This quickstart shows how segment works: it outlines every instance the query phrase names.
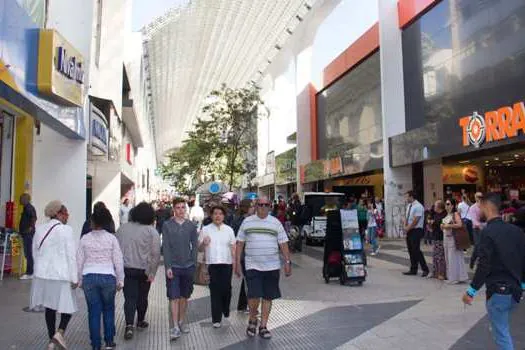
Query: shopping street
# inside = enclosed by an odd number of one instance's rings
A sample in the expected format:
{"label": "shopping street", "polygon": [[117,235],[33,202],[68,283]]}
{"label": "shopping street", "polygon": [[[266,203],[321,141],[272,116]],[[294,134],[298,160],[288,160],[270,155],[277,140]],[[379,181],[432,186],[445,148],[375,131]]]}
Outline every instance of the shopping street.
{"label": "shopping street", "polygon": [[[151,329],[137,333],[132,341],[124,342],[123,300],[121,292],[117,298],[117,343],[119,349],[345,349],[353,350],[380,349],[493,349],[482,296],[478,297],[472,307],[464,308],[459,299],[465,285],[450,286],[436,280],[404,276],[400,273],[405,270],[408,257],[402,241],[384,241],[378,257],[369,257],[369,277],[362,287],[343,286],[335,279],[327,286],[321,277],[322,247],[309,247],[301,254],[295,254],[293,276],[281,280],[283,298],[276,303],[272,311],[269,327],[273,332],[272,340],[246,339],[245,332],[247,317],[244,313],[232,312],[229,324],[217,330],[212,328],[208,287],[196,286],[189,309],[190,334],[170,343],[168,336],[168,316],[162,266],[159,271],[150,295],[150,304],[147,318]],[[3,316],[0,321],[1,349],[43,349],[47,343],[43,313],[23,313],[22,308],[27,305],[30,282],[7,278],[0,286],[0,298],[10,301],[3,305]],[[74,315],[66,334],[70,349],[89,349],[89,340],[85,302],[81,292],[77,292],[80,311]],[[513,328],[517,349],[525,349],[525,332],[521,329],[525,318],[525,309],[522,305],[514,315]],[[232,309],[236,307],[239,280],[234,277]],[[429,262],[430,249],[425,247],[426,258]]]}

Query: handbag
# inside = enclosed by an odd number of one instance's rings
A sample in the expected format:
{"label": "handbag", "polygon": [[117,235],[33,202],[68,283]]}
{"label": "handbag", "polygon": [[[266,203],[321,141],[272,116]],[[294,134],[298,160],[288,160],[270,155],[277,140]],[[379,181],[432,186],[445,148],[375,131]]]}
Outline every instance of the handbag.
{"label": "handbag", "polygon": [[56,226],[60,225],[60,223],[56,223],[58,224],[53,225],[47,232],[41,241],[38,247],[39,251],[42,246],[44,242],[48,237],[51,232]]}
{"label": "handbag", "polygon": [[195,284],[200,285],[208,285],[210,280],[209,275],[208,268],[206,262],[205,256],[205,252],[199,252],[198,255],[197,266],[195,280]]}
{"label": "handbag", "polygon": [[457,229],[453,229],[452,233],[454,238],[455,244],[457,250],[465,250],[471,247],[471,243],[468,231],[465,225],[461,220],[462,225],[461,227]]}

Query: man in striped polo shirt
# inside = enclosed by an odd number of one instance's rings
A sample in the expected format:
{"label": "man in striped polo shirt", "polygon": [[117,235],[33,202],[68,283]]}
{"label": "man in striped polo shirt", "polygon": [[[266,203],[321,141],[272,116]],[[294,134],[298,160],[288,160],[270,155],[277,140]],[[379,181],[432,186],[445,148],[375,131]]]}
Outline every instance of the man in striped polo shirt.
{"label": "man in striped polo shirt", "polygon": [[257,328],[257,314],[259,305],[262,298],[262,314],[259,335],[266,340],[272,337],[267,328],[267,324],[273,300],[281,297],[279,282],[281,263],[279,252],[280,247],[285,261],[284,270],[287,277],[291,275],[291,264],[288,246],[288,237],[281,223],[274,217],[269,215],[271,203],[266,197],[258,199],[256,214],[245,219],[240,227],[237,239],[237,261],[235,265],[235,274],[240,277],[241,273],[240,256],[244,249],[246,271],[245,276],[248,293],[248,299],[250,314],[249,324],[246,332],[249,337],[255,336]]}

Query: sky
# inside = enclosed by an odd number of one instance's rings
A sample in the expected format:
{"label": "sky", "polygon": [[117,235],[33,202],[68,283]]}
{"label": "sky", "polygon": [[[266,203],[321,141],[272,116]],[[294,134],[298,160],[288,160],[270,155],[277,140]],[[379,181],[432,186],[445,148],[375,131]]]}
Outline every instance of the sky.
{"label": "sky", "polygon": [[314,40],[314,53],[312,59],[312,71],[315,79],[321,80],[322,73],[323,69],[374,24],[378,21],[378,12],[377,1],[367,0],[341,0],[339,4],[323,22],[319,28],[316,36]]}
{"label": "sky", "polygon": [[132,0],[133,11],[132,18],[132,29],[136,31],[140,30],[144,26],[150,23],[154,19],[164,14],[169,9],[184,3],[189,0]]}

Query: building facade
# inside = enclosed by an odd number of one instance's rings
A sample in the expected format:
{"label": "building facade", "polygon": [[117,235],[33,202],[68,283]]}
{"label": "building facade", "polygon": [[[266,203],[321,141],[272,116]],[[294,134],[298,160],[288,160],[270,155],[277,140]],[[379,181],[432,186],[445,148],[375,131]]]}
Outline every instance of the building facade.
{"label": "building facade", "polygon": [[[21,210],[17,203],[21,193],[31,193],[41,223],[43,219],[44,207],[50,200],[61,199],[71,212],[70,222],[78,234],[85,217],[86,140],[87,136],[86,121],[88,106],[87,92],[89,87],[92,14],[92,2],[77,4],[67,1],[54,1],[46,6],[44,1],[25,2],[13,0],[1,0],[0,5],[0,47],[0,103],[2,131],[2,147],[0,226],[16,227]],[[76,19],[69,13],[83,13],[83,21]],[[10,212],[6,207],[8,202],[15,203],[14,212]]]}
{"label": "building facade", "polygon": [[[22,210],[16,203],[23,192],[31,194],[41,223],[45,206],[50,200],[61,199],[70,211],[70,223],[78,235],[93,202],[101,200],[106,202],[114,217],[118,217],[120,202],[123,197],[135,198],[135,183],[146,184],[147,174],[154,180],[154,167],[149,163],[144,169],[144,179],[137,169],[137,159],[145,142],[143,136],[150,134],[148,122],[141,126],[142,110],[138,111],[134,102],[145,90],[141,85],[143,81],[140,65],[126,65],[125,54],[130,35],[131,1],[125,0],[107,1],[96,0],[77,2],[58,0],[50,2],[42,0],[23,1],[15,0],[0,0],[0,226],[16,228]],[[137,199],[151,199],[147,190],[142,189]],[[150,159],[150,154],[145,154],[143,158]],[[151,138],[147,138],[151,149]]]}
{"label": "building facade", "polygon": [[[522,145],[524,105],[523,87],[524,5],[520,0],[471,2],[456,0],[379,0],[371,22],[357,21],[363,16],[348,4],[320,4],[304,22],[298,46],[287,47],[292,54],[275,61],[266,72],[268,76],[293,76],[291,88],[296,96],[269,108],[281,111],[274,124],[265,120],[259,121],[261,130],[270,129],[269,135],[259,131],[259,175],[265,175],[265,156],[273,151],[277,156],[287,150],[283,145],[289,135],[279,135],[284,132],[286,116],[295,112],[297,183],[298,191],[337,191],[350,195],[384,198],[386,205],[387,234],[394,237],[403,236],[402,223],[405,211],[404,194],[409,190],[415,190],[417,198],[429,208],[436,199],[484,190],[501,191],[507,199],[525,198],[525,185],[519,175],[525,162]],[[325,27],[330,27],[331,47],[346,43],[321,69],[315,66],[315,57],[320,57],[323,46],[318,43]],[[350,25],[369,26],[355,29],[360,35],[333,33],[335,18],[357,18]],[[274,78],[271,85],[263,80],[262,85],[281,99],[286,95]],[[305,44],[308,30],[311,27],[311,44]],[[279,134],[276,142],[270,138]]]}

